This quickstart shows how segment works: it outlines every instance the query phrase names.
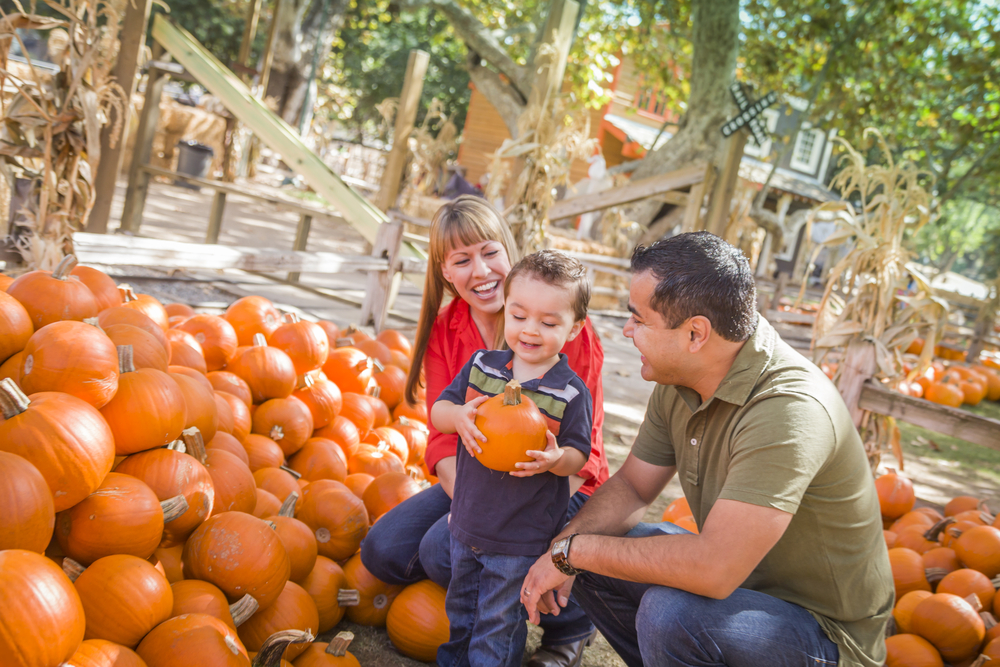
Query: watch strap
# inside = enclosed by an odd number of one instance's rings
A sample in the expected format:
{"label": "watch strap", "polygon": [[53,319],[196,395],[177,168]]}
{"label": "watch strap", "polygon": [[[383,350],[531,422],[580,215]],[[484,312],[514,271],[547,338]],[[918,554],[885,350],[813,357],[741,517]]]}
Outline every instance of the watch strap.
{"label": "watch strap", "polygon": [[571,566],[569,562],[569,553],[573,539],[578,534],[572,534],[561,540],[555,544],[557,545],[565,543],[565,547],[561,549],[553,548],[551,555],[553,563],[560,572],[569,576],[579,575],[582,571]]}

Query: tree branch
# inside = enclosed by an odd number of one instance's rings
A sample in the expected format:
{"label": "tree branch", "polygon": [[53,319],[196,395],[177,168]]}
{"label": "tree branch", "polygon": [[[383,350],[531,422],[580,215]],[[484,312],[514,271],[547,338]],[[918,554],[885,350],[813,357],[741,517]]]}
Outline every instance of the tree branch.
{"label": "tree branch", "polygon": [[959,189],[969,176],[980,169],[987,158],[993,154],[1000,146],[1000,141],[997,141],[985,151],[981,153],[974,163],[970,167],[948,190],[940,196],[940,204],[944,203],[953,197],[958,193]]}
{"label": "tree branch", "polygon": [[467,67],[471,80],[479,92],[483,94],[499,113],[512,137],[517,138],[518,134],[517,122],[526,105],[526,101],[513,86],[503,81],[499,75],[488,68],[481,65],[479,55],[470,51],[467,61]]}

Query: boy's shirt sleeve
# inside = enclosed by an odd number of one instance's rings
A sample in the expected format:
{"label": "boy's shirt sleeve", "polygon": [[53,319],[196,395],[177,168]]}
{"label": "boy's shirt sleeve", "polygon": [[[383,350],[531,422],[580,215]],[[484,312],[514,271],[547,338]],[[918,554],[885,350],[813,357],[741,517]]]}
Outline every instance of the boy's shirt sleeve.
{"label": "boy's shirt sleeve", "polygon": [[589,457],[591,449],[591,435],[593,420],[593,402],[589,391],[582,381],[573,384],[581,392],[567,406],[560,424],[556,440],[559,447],[572,447],[581,451],[585,457]]}
{"label": "boy's shirt sleeve", "polygon": [[466,398],[469,384],[469,379],[472,367],[475,361],[483,352],[478,350],[466,363],[458,374],[452,381],[440,394],[435,402],[442,401],[446,401],[458,405],[463,405],[468,402]]}

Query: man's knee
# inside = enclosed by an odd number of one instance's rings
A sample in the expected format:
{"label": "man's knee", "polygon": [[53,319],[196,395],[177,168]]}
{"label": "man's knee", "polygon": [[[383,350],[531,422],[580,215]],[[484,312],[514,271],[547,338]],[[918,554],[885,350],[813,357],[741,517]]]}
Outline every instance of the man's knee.
{"label": "man's knee", "polygon": [[636,614],[636,627],[640,637],[654,633],[658,636],[675,636],[681,633],[686,635],[691,633],[690,624],[698,619],[704,611],[703,605],[708,599],[679,589],[662,586],[653,586],[647,590],[643,596]]}

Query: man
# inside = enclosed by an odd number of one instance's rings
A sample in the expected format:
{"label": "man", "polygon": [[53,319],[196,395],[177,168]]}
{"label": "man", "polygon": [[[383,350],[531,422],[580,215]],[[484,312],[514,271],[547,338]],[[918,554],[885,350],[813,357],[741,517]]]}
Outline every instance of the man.
{"label": "man", "polygon": [[[532,620],[565,605],[577,571],[574,595],[628,666],[720,665],[739,666],[830,665],[876,667],[884,664],[884,629],[893,606],[893,586],[875,489],[863,446],[840,394],[819,369],[789,347],[755,311],[756,293],[750,266],[740,252],[711,233],[682,234],[635,251],[629,308],[632,314],[623,331],[641,352],[642,378],[657,383],[632,450],[621,469],[604,484],[553,542],[552,553],[536,561],[520,592]],[[671,524],[636,524],[676,472],[701,534],[691,534]]]}

